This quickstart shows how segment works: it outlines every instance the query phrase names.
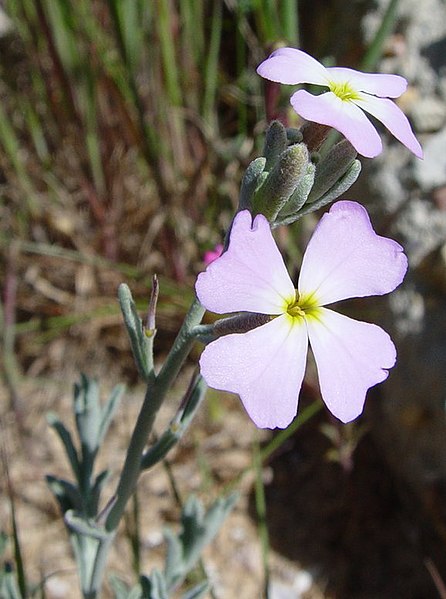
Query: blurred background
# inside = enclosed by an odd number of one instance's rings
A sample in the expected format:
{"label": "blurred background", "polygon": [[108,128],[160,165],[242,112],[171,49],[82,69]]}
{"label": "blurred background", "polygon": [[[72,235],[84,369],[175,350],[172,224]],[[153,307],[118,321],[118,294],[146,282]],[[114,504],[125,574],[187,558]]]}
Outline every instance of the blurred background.
{"label": "blurred background", "polygon": [[[259,597],[266,587],[272,599],[301,597],[404,598],[446,597],[446,433],[444,408],[446,397],[446,6],[444,0],[256,0],[6,0],[0,4],[0,246],[2,387],[0,391],[4,473],[1,484],[0,527],[11,537],[15,521],[22,541],[21,576],[36,584],[46,576],[44,597],[78,597],[68,544],[58,512],[42,479],[48,470],[63,475],[65,465],[44,417],[49,408],[69,415],[71,387],[81,371],[99,379],[106,388],[123,381],[131,388],[104,459],[117,472],[142,393],[115,297],[120,281],[129,283],[142,314],[146,308],[153,272],[160,278],[156,349],[160,361],[172,342],[192,298],[195,276],[203,267],[203,254],[221,241],[238,201],[239,182],[248,163],[261,153],[268,115],[275,114],[287,125],[300,125],[287,103],[292,87],[267,86],[255,73],[256,66],[278,45],[298,46],[327,64],[402,74],[410,83],[400,102],[426,152],[423,162],[386,136],[383,154],[374,161],[363,160],[363,174],[347,196],[367,204],[378,231],[402,241],[412,264],[403,287],[389,298],[351,303],[349,314],[383,324],[396,341],[400,360],[386,383],[370,393],[365,416],[351,426],[339,426],[322,410],[270,455],[261,472],[266,498],[266,516],[253,490],[253,473],[241,480],[242,499],[207,558],[217,597]],[[257,433],[234,398],[210,391],[206,406],[172,463],[177,489],[213,497],[252,463],[252,446],[270,441],[270,433]],[[178,515],[171,475],[162,469],[144,478],[140,495],[153,498],[149,506],[136,500],[111,565],[131,577],[121,557],[125,554],[135,573],[149,570],[163,552],[159,530]],[[311,217],[277,233],[291,272],[298,273],[299,259],[316,219]],[[317,378],[311,368],[302,396],[302,407],[318,400]],[[3,557],[18,568],[12,540]],[[161,419],[167,422],[176,404],[174,396]]]}

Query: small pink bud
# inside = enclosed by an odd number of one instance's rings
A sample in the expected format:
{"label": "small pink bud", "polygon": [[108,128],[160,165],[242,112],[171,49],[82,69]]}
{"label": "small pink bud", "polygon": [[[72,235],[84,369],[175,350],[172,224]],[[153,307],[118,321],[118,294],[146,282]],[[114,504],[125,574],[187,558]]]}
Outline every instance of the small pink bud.
{"label": "small pink bud", "polygon": [[209,250],[204,253],[203,260],[206,266],[210,264],[215,260],[220,257],[223,251],[223,245],[221,244],[217,244],[214,248],[213,250]]}

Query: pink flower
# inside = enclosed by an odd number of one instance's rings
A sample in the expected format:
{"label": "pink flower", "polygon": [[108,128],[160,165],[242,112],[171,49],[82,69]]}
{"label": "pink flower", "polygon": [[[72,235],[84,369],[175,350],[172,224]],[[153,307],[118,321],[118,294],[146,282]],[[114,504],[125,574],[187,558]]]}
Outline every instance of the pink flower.
{"label": "pink flower", "polygon": [[209,250],[205,252],[203,257],[203,261],[205,264],[207,266],[221,256],[221,255],[223,251],[223,245],[221,244],[217,244],[214,248],[213,250]]}
{"label": "pink flower", "polygon": [[256,70],[259,75],[269,80],[285,84],[300,84],[305,83],[323,86],[330,90],[315,96],[304,90],[299,90],[292,95],[290,101],[295,111],[305,119],[335,128],[345,136],[360,154],[366,157],[375,157],[382,151],[382,144],[378,133],[363,111],[368,113],[383,123],[395,137],[420,159],[423,154],[422,149],[413,132],[406,116],[390,98],[397,98],[407,89],[407,82],[403,77],[396,75],[363,73],[347,68],[332,67],[327,69],[315,59],[304,52],[293,48],[281,48],[272,53],[269,58],[262,62]]}
{"label": "pink flower", "polygon": [[241,211],[234,220],[228,251],[199,275],[196,285],[197,296],[207,309],[219,314],[242,311],[271,315],[268,322],[245,333],[228,334],[212,342],[204,349],[200,361],[201,374],[212,388],[238,393],[248,413],[258,427],[286,427],[296,415],[299,395],[305,369],[308,343],[310,343],[316,362],[322,397],[330,411],[343,422],[350,422],[362,412],[367,389],[386,379],[396,359],[395,348],[388,334],[376,325],[354,320],[324,307],[328,304],[349,298],[385,294],[396,288],[402,281],[407,268],[407,260],[400,245],[394,241],[377,235],[372,227],[366,210],[356,202],[339,201],[321,219],[306,249],[296,290],[288,274],[280,253],[272,236],[268,222],[263,215],[257,215],[253,222],[249,211]]}

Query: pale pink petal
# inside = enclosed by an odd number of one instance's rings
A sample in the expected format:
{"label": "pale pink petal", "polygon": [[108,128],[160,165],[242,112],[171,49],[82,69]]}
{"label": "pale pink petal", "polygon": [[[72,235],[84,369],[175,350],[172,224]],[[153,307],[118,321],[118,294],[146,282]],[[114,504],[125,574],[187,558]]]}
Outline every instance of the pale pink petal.
{"label": "pale pink petal", "polygon": [[310,83],[319,85],[328,86],[328,81],[325,67],[314,58],[302,51],[291,48],[280,48],[274,52],[264,61],[257,67],[257,73],[261,76],[269,80],[285,84],[289,84]]}
{"label": "pale pink petal", "polygon": [[407,87],[407,81],[402,77],[398,75],[388,74],[376,74],[364,73],[347,68],[335,67],[327,68],[329,80],[338,83],[347,83],[351,84],[352,88],[358,91],[363,91],[379,97],[398,97],[406,91]]}
{"label": "pale pink petal", "polygon": [[388,99],[371,96],[367,94],[362,94],[359,100],[354,100],[355,104],[382,122],[397,139],[419,158],[423,158],[423,151],[413,132],[410,124],[406,116],[394,102]]}
{"label": "pale pink petal", "polygon": [[378,235],[374,232],[366,209],[360,204],[350,201],[340,201],[333,204],[329,212],[323,215],[311,238],[304,255],[299,279],[298,290],[301,297],[313,297],[319,306],[349,298],[386,294],[396,288],[403,280],[407,267],[407,259],[401,246],[395,241]]}
{"label": "pale pink petal", "polygon": [[197,296],[203,306],[209,310],[220,314],[241,311],[257,312],[271,315],[283,313],[287,305],[295,297],[295,290],[277,246],[272,236],[268,220],[262,215],[257,215],[251,228],[252,217],[248,210],[238,212],[234,220],[230,236],[230,243],[227,251],[208,266],[205,272],[199,274],[196,284]]}
{"label": "pale pink petal", "polygon": [[382,144],[379,136],[374,127],[360,108],[350,101],[343,101],[331,92],[323,93],[317,97],[303,90],[299,90],[291,96],[290,101],[295,111],[306,120],[330,126],[341,132],[351,143],[360,155],[367,157],[374,157],[382,151]]}
{"label": "pale pink petal", "polygon": [[287,316],[283,315],[262,326],[243,334],[232,334],[222,337],[211,343],[204,350],[200,359],[201,374],[210,387],[239,394],[246,410],[256,425],[261,428],[285,428],[293,419],[297,412],[298,398],[305,370],[308,341],[307,331],[304,319],[297,325]]}
{"label": "pale pink petal", "polygon": [[343,422],[348,422],[354,419],[362,412],[367,390],[388,377],[388,369],[395,365],[396,351],[392,341],[387,333],[376,325],[357,321],[322,307],[317,318],[307,318],[308,332],[311,346],[316,362],[322,398],[332,414]]}

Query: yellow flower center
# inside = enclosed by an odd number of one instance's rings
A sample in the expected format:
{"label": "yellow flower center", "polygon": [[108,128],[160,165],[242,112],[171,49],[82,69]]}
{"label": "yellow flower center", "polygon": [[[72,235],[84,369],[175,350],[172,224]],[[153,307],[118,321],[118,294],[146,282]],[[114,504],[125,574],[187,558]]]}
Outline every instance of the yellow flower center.
{"label": "yellow flower center", "polygon": [[286,303],[285,313],[294,320],[311,317],[315,317],[319,311],[319,307],[316,298],[312,295],[299,297],[297,289],[295,292],[295,297]]}
{"label": "yellow flower center", "polygon": [[360,99],[358,92],[350,86],[349,82],[336,83],[338,82],[329,82],[329,88],[331,92],[332,92],[339,98],[343,101],[350,101]]}

